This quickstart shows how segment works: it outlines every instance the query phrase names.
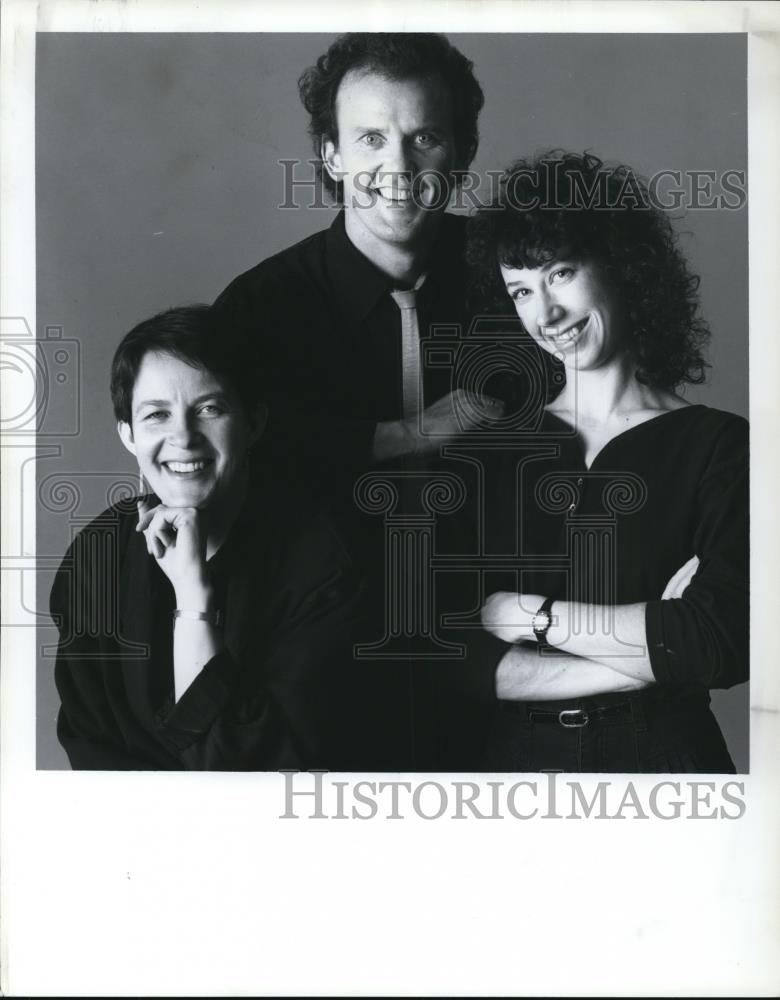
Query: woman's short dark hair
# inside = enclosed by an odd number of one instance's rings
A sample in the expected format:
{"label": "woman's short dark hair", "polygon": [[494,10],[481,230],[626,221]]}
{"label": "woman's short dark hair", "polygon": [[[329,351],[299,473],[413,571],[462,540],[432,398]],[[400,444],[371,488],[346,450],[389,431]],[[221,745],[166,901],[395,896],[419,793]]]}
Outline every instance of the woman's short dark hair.
{"label": "woman's short dark hair", "polygon": [[535,268],[559,259],[595,259],[621,298],[629,351],[637,367],[638,381],[668,390],[683,383],[702,383],[707,365],[701,352],[710,335],[709,327],[699,314],[698,294],[699,278],[689,270],[668,215],[651,201],[647,187],[629,166],[606,167],[594,154],[581,155],[554,150],[533,159],[520,159],[504,172],[497,197],[471,220],[467,256],[472,267],[475,289],[485,307],[505,310],[508,302],[498,265]]}
{"label": "woman's short dark hair", "polygon": [[339,203],[343,199],[343,185],[333,180],[324,169],[320,153],[322,142],[328,140],[338,144],[336,109],[337,92],[344,77],[350,70],[364,70],[377,73],[393,80],[417,80],[439,76],[451,94],[457,170],[467,170],[478,149],[478,117],[484,101],[483,92],[473,73],[473,64],[442,35],[431,33],[350,33],[340,36],[318,60],[301,75],[298,85],[301,99],[310,117],[309,130],[318,164],[318,171],[326,189]]}
{"label": "woman's short dark hair", "polygon": [[113,408],[117,420],[131,424],[133,390],[144,358],[150,351],[171,355],[197,368],[211,372],[235,392],[247,414],[251,414],[260,401],[254,360],[247,343],[234,337],[226,338],[216,322],[212,307],[205,305],[192,305],[168,309],[138,324],[120,342],[112,361],[110,387]]}

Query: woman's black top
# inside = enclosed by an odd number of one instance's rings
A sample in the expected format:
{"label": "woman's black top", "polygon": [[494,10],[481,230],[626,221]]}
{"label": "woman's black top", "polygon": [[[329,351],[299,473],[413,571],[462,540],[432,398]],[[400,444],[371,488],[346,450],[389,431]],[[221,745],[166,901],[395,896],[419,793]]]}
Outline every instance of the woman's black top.
{"label": "woman's black top", "polygon": [[340,531],[326,514],[300,511],[282,499],[266,497],[249,501],[224,544],[208,564],[225,622],[225,647],[204,668],[174,705],[172,641],[175,598],[172,585],[146,549],[144,536],[138,532],[135,500],[110,507],[74,539],[55,578],[49,607],[61,633],[54,676],[62,702],[57,733],[74,769],[185,769],[250,770],[349,766],[356,753],[365,763],[368,751],[361,746],[359,693],[352,681],[352,643],[363,609],[363,576]]}
{"label": "woman's black top", "polygon": [[[748,423],[738,416],[701,405],[690,405],[632,427],[608,442],[587,469],[581,443],[572,427],[546,410],[535,433],[500,453],[492,513],[485,526],[488,551],[519,557],[511,572],[495,573],[485,592],[504,589],[578,602],[612,605],[646,602],[646,640],[653,673],[659,685],[724,689],[747,679],[749,646]],[[681,599],[660,600],[668,580],[695,554],[701,564]]]}

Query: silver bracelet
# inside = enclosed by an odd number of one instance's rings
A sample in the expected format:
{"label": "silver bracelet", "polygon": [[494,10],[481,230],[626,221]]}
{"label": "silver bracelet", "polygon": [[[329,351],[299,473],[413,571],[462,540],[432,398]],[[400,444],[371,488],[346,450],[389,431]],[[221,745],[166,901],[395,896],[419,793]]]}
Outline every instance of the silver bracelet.
{"label": "silver bracelet", "polygon": [[173,619],[181,618],[191,620],[199,620],[204,621],[217,628],[221,628],[224,623],[224,615],[221,610],[217,610],[211,613],[177,609],[173,611]]}

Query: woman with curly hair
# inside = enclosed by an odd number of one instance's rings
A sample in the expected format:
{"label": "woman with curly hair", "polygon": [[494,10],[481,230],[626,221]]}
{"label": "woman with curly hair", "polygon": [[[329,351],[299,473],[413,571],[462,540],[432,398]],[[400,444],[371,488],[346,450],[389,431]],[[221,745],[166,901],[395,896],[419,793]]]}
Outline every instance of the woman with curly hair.
{"label": "woman with curly hair", "polygon": [[628,167],[607,168],[596,156],[555,152],[516,163],[504,174],[498,198],[472,221],[469,255],[481,293],[511,299],[524,331],[547,361],[537,369],[552,377],[540,395],[547,400],[532,435],[514,440],[500,456],[498,497],[504,508],[486,525],[486,550],[519,557],[509,585],[487,597],[481,612],[484,628],[506,643],[495,674],[498,707],[491,724],[486,763],[491,770],[617,772],[734,772],[734,766],[710,707],[709,690],[746,681],[748,669],[748,425],[742,417],[689,402],[676,392],[684,383],[702,383],[706,366],[701,352],[710,332],[698,313],[696,277],[690,274],[667,216],[651,204],[645,187]]}

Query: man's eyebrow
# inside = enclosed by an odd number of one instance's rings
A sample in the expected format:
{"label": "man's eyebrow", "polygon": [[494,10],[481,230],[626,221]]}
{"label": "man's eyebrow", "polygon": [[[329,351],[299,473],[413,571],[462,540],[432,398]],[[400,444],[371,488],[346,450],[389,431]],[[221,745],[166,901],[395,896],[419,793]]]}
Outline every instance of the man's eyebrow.
{"label": "man's eyebrow", "polygon": [[150,399],[138,401],[135,405],[139,409],[145,406],[162,406],[169,405],[170,401],[163,399]]}
{"label": "man's eyebrow", "polygon": [[196,405],[209,399],[217,398],[222,400],[226,400],[228,395],[226,391],[222,389],[214,389],[214,390],[204,393],[194,399],[192,405]]}

